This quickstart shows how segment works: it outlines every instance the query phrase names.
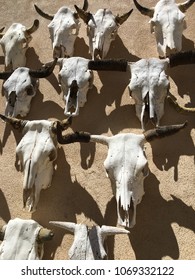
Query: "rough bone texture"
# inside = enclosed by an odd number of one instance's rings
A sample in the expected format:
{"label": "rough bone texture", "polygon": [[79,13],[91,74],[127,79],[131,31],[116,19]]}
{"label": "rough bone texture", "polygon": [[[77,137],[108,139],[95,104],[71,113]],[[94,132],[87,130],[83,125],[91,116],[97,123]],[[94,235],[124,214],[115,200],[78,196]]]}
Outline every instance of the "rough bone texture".
{"label": "rough bone texture", "polygon": [[[194,116],[178,114],[167,102],[165,108],[166,113],[161,120],[161,125],[181,123],[188,119],[188,127],[179,134],[152,143],[146,146],[146,155],[149,162],[150,172],[145,181],[145,194],[141,203],[138,207],[136,226],[132,229],[130,235],[119,235],[107,238],[108,254],[109,259],[126,259],[130,260],[139,259],[195,259],[195,252],[193,246],[195,242],[194,229],[194,212],[195,208],[194,189],[195,176],[194,171],[194,143],[195,139]],[[21,140],[18,132],[10,132],[9,127],[0,121],[0,175],[1,180],[0,191],[0,225],[10,217],[33,218],[46,228],[50,220],[61,221],[72,221],[89,225],[97,224],[116,225],[116,205],[114,201],[109,179],[105,175],[105,171],[102,163],[107,154],[107,147],[100,144],[82,144],[78,143],[60,146],[51,188],[42,193],[39,203],[40,208],[33,214],[21,211],[21,204],[23,175],[14,168],[16,140]],[[109,72],[95,72],[94,87],[88,98],[88,102],[78,117],[73,119],[72,128],[67,132],[78,131],[88,131],[92,134],[102,134],[111,135],[122,132],[140,132],[140,123],[135,114],[134,100],[129,98],[129,94],[127,86],[129,82],[129,73]],[[121,14],[134,7],[132,15],[119,29],[115,42],[111,46],[108,58],[123,58],[134,62],[142,58],[158,57],[155,39],[149,32],[148,19],[139,13],[131,1],[127,0],[119,1],[98,0],[89,2],[89,9],[92,13],[102,7],[110,8],[114,14]],[[39,88],[40,92],[33,101],[29,115],[30,119],[64,118],[64,102],[58,94],[59,88],[57,83],[58,67],[56,67],[55,74],[46,79],[41,80]],[[184,104],[191,106],[195,105],[195,95],[194,80],[195,66],[191,65],[174,67],[170,69],[171,92]],[[52,49],[47,27],[48,23],[46,19],[40,18],[40,27],[34,34],[27,55],[27,66],[37,70],[37,64],[52,60]],[[22,22],[26,25],[33,21],[37,14],[34,8],[35,1],[29,0],[19,0],[17,12],[12,0],[3,1],[0,11],[1,26],[10,26],[13,21]],[[44,259],[54,259],[59,260],[68,259],[68,251],[75,237],[64,230],[55,228],[55,235],[52,241],[45,246]],[[195,35],[194,29],[195,23],[195,4],[186,13],[186,21],[188,26],[183,37],[183,50],[194,49]],[[75,44],[75,54],[90,59],[88,52],[88,39],[86,35],[86,26],[81,23],[79,38]],[[53,0],[38,0],[40,7],[52,14],[65,4],[74,9],[75,1]],[[140,0],[141,5],[155,6],[157,0]],[[4,112],[5,104],[4,99],[0,97],[0,113]],[[146,129],[154,128],[151,122]],[[4,53],[0,51],[1,62]],[[4,69],[2,62],[0,68]]]}

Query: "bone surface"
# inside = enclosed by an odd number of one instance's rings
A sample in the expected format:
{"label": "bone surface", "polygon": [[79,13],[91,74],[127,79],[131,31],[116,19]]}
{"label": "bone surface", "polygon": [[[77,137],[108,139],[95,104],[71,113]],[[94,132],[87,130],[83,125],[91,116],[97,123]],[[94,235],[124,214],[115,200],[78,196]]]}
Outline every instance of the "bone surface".
{"label": "bone surface", "polygon": [[[195,207],[194,192],[195,175],[194,170],[194,145],[195,141],[194,116],[186,114],[178,114],[166,101],[165,112],[160,125],[188,122],[188,127],[178,134],[167,138],[146,144],[146,153],[150,171],[149,175],[145,179],[145,194],[141,203],[137,208],[137,215],[136,224],[129,234],[116,235],[107,239],[108,251],[108,259],[125,260],[165,259],[184,260],[195,259],[195,252],[192,245],[195,241],[194,230],[194,211]],[[22,212],[23,174],[15,168],[15,149],[21,138],[21,134],[17,131],[12,130],[0,120],[0,225],[8,221],[9,214],[13,217],[28,219],[32,217],[42,225],[51,228],[47,221],[67,221],[86,224],[90,227],[95,224],[116,226],[116,205],[112,192],[110,181],[105,175],[105,170],[103,164],[108,152],[107,146],[93,143],[88,144],[80,143],[59,146],[51,188],[42,191],[36,213]],[[142,133],[139,119],[135,116],[135,103],[133,98],[129,98],[129,73],[119,72],[94,72],[94,87],[88,94],[87,103],[80,110],[79,116],[73,119],[73,124],[67,133],[74,131],[87,131],[93,134],[112,136],[118,133]],[[133,12],[128,19],[120,28],[116,39],[111,45],[107,58],[116,59],[124,58],[134,63],[143,58],[158,58],[156,47],[155,37],[150,32],[148,23],[150,19],[142,15],[136,8],[133,1],[99,0],[89,2],[89,6],[87,11],[94,12],[102,8],[108,8],[116,15],[121,15],[133,8]],[[11,0],[5,0],[1,6],[0,13],[0,27],[6,26],[3,32],[14,22],[20,22],[29,27],[37,17],[40,22],[39,29],[32,34],[33,38],[26,54],[28,67],[37,69],[37,63],[52,61],[52,48],[47,26],[50,22],[38,15],[34,8],[34,2],[44,11],[52,15],[61,7],[65,5],[75,11],[74,4],[82,7],[83,1],[23,0],[17,1],[17,13],[15,2]],[[25,119],[36,120],[55,118],[64,119],[64,100],[59,96],[60,92],[58,85],[58,69],[56,65],[54,74],[47,79],[40,79],[39,94],[33,98],[30,112]],[[184,65],[172,68],[168,70],[171,92],[181,104],[190,107],[195,107],[194,82],[195,65]],[[55,234],[53,240],[45,245],[44,259],[64,260],[69,259],[68,253],[73,241],[73,235],[60,228],[52,227]],[[195,4],[186,11],[187,28],[183,34],[183,50],[194,49],[195,35],[194,29],[195,23]],[[81,21],[79,36],[75,43],[75,55],[89,59],[88,38],[86,34],[86,25]],[[154,7],[158,0],[138,0],[140,4],[149,7]],[[0,98],[0,113],[3,114],[5,109],[5,98]],[[3,59],[4,55],[0,47],[1,73],[4,69]],[[155,128],[150,121],[146,129]],[[0,84],[4,85],[1,79]]]}

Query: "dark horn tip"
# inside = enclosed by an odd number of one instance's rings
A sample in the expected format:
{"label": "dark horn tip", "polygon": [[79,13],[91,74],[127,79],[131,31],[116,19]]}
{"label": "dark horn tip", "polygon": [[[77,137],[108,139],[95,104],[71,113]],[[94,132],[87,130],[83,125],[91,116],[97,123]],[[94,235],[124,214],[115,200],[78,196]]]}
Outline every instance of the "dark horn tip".
{"label": "dark horn tip", "polygon": [[39,20],[37,19],[34,20],[34,24],[38,29],[39,25]]}

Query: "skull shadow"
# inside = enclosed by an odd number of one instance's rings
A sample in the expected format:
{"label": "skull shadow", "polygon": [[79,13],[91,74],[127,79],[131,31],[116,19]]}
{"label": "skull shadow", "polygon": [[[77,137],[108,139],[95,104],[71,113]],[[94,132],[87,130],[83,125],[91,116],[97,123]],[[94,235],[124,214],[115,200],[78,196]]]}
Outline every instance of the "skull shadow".
{"label": "skull shadow", "polygon": [[[179,259],[179,248],[177,240],[171,225],[172,223],[176,223],[181,227],[187,228],[195,232],[195,212],[192,207],[188,206],[180,199],[172,195],[171,194],[172,200],[167,201],[160,195],[159,186],[160,183],[154,174],[150,173],[148,177],[145,180],[145,194],[141,202],[137,207],[137,212],[136,225],[130,229],[129,241],[137,260],[160,260],[165,256],[169,256],[174,259]],[[116,226],[117,220],[117,214],[113,215],[116,211],[116,201],[114,197],[108,202],[104,218],[108,225]],[[114,240],[113,236],[108,238],[109,259],[114,259]]]}
{"label": "skull shadow", "polygon": [[[65,155],[66,145],[64,151],[61,147],[58,151],[58,156],[56,162],[57,167],[54,173],[52,182],[52,186],[44,192],[43,190],[41,193],[37,211],[32,214],[32,218],[37,221],[43,226],[48,227],[49,221],[68,221],[76,223],[77,222],[76,215],[79,214],[84,213],[85,217],[93,220],[96,224],[101,225],[103,224],[103,217],[99,208],[96,202],[93,198],[87,191],[84,187],[79,184],[76,179],[71,178],[70,173],[70,166],[66,160]],[[57,249],[61,244],[64,237],[68,231],[54,227],[53,230],[55,235],[51,243],[45,243],[45,250],[44,259],[52,259],[55,257],[55,253]],[[71,248],[67,246],[67,251]],[[64,255],[67,255],[67,252],[64,252]]]}
{"label": "skull shadow", "polygon": [[6,198],[2,190],[0,188],[0,206],[1,204],[0,211],[0,219],[2,219],[5,223],[9,223],[7,222],[11,219],[11,215],[8,204],[7,203]]}

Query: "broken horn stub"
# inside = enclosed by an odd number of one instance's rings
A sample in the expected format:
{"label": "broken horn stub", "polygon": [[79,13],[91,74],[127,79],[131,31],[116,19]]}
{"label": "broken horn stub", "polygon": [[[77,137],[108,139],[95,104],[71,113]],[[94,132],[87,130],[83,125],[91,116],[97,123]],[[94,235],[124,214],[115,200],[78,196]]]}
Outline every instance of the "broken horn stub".
{"label": "broken horn stub", "polygon": [[37,19],[35,19],[32,26],[31,27],[27,29],[28,34],[31,34],[37,30],[39,26],[39,20]]}
{"label": "broken horn stub", "polygon": [[132,8],[129,12],[125,13],[121,16],[117,15],[115,18],[115,19],[117,23],[117,24],[121,25],[126,21],[133,11],[133,10]]}
{"label": "broken horn stub", "polygon": [[174,54],[171,54],[169,58],[169,63],[170,67],[174,67],[180,65],[190,64],[194,64],[195,62],[195,51],[193,50],[189,51],[185,51]]}
{"label": "broken horn stub", "polygon": [[158,127],[154,129],[149,130],[145,132],[144,131],[145,140],[149,142],[157,138],[161,138],[172,135],[176,133],[187,126],[187,120],[185,123],[181,124],[165,126]]}
{"label": "broken horn stub", "polygon": [[152,18],[154,13],[154,9],[147,8],[143,6],[140,5],[137,1],[138,0],[133,0],[136,7],[143,15],[146,15]]}
{"label": "broken horn stub", "polygon": [[90,133],[86,132],[77,132],[68,134],[63,136],[62,133],[61,129],[57,129],[57,139],[60,144],[69,144],[77,142],[82,142],[86,143],[90,142]]}
{"label": "broken horn stub", "polygon": [[42,69],[38,70],[29,70],[29,73],[31,77],[38,78],[43,78],[47,77],[52,74],[53,71],[57,63],[57,59],[56,57],[50,66],[44,66]]}
{"label": "broken horn stub", "polygon": [[15,129],[17,129],[22,130],[28,121],[26,120],[21,120],[16,118],[10,117],[8,117],[4,115],[0,114],[0,118],[7,123],[11,124],[14,128]]}
{"label": "broken horn stub", "polygon": [[46,19],[51,20],[53,20],[54,16],[55,15],[48,14],[44,12],[35,4],[34,5],[35,9],[39,15],[40,15]]}
{"label": "broken horn stub", "polygon": [[67,230],[74,233],[76,225],[75,223],[71,222],[65,222],[53,221],[49,221],[49,223],[53,225]]}
{"label": "broken horn stub", "polygon": [[54,235],[53,231],[46,228],[41,228],[39,232],[37,237],[37,241],[40,242],[51,241],[49,240],[53,239]]}
{"label": "broken horn stub", "polygon": [[127,70],[128,65],[128,61],[124,59],[110,59],[106,60],[89,60],[88,65],[88,69],[92,70],[103,71],[117,71],[126,72]]}

